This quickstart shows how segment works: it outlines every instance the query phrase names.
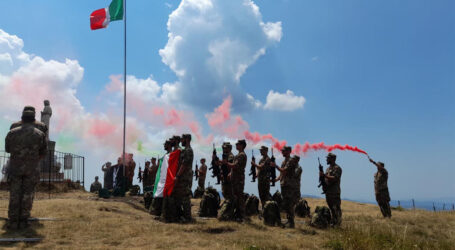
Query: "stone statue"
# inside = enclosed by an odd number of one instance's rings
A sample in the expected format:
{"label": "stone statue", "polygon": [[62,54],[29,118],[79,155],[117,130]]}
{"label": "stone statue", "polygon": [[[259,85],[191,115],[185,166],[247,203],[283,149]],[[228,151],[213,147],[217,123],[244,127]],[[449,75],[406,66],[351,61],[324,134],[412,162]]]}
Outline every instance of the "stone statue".
{"label": "stone statue", "polygon": [[50,122],[50,118],[52,115],[52,109],[51,109],[49,100],[44,100],[44,108],[42,112],[41,113],[41,123],[42,121],[46,125],[48,129],[46,135],[46,136],[49,141]]}

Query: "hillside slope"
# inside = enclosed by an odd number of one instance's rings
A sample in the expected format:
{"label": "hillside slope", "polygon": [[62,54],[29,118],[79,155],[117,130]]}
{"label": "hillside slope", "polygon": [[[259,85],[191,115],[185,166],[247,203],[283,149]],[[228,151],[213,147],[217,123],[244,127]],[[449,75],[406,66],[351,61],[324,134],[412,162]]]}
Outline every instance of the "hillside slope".
{"label": "hillside slope", "polygon": [[[296,229],[284,229],[264,226],[257,217],[252,217],[252,223],[219,222],[215,219],[198,218],[195,224],[182,225],[178,224],[165,224],[156,220],[144,210],[139,197],[128,197],[104,200],[85,192],[78,191],[59,195],[52,195],[52,199],[47,199],[47,195],[39,193],[32,212],[32,217],[53,217],[59,221],[42,221],[34,224],[32,228],[24,232],[7,232],[2,228],[0,232],[2,238],[15,237],[42,237],[44,241],[31,245],[21,243],[0,245],[4,247],[20,248],[27,246],[44,249],[57,248],[68,248],[77,249],[86,248],[97,249],[130,248],[153,249],[161,248],[168,249],[319,249],[323,248],[336,249],[455,249],[455,212],[437,213],[425,211],[393,211],[393,218],[389,220],[382,218],[377,206],[346,201],[342,201],[343,221],[342,229],[318,230],[308,226],[309,219],[297,218]],[[8,195],[4,191],[0,196],[0,217],[7,217]],[[313,211],[317,205],[324,205],[325,201],[321,199],[307,199]],[[200,200],[193,200],[192,213],[196,216]]]}

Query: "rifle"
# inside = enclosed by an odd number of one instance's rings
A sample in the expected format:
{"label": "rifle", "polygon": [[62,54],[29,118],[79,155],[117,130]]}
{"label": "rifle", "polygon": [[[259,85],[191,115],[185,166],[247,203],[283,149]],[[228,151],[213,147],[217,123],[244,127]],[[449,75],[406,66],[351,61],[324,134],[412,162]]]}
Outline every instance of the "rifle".
{"label": "rifle", "polygon": [[[322,190],[323,190],[322,194],[325,194],[327,187],[327,183],[325,182],[325,178],[324,176],[320,176],[319,179],[319,183],[318,188],[322,186]],[[318,156],[319,167],[319,171],[323,173],[324,173],[323,166],[321,165],[319,157]]]}
{"label": "rifle", "polygon": [[194,173],[195,179],[197,181],[199,177],[198,166],[196,162],[195,171],[195,175]]}
{"label": "rifle", "polygon": [[[269,166],[269,177],[272,182],[271,186],[275,186],[276,172],[276,168],[271,166]],[[275,163],[275,159],[276,160],[274,156],[273,149],[272,147],[272,153],[271,162],[274,163]]]}
{"label": "rifle", "polygon": [[[249,176],[252,176],[252,181],[250,182],[255,182],[255,181],[257,177],[256,168],[254,164],[251,164],[251,166]],[[252,149],[252,161],[255,162],[254,152]]]}
{"label": "rifle", "polygon": [[218,165],[219,159],[217,155],[217,150],[216,152],[215,144],[213,144],[213,151],[212,155],[211,166],[209,169],[210,170],[212,170],[212,178],[215,177],[217,178],[217,182],[216,185],[219,185],[221,180],[220,172],[220,168]]}
{"label": "rifle", "polygon": [[142,179],[143,181],[142,170],[140,166],[139,165],[139,170],[137,179],[139,180],[139,183],[141,183]]}

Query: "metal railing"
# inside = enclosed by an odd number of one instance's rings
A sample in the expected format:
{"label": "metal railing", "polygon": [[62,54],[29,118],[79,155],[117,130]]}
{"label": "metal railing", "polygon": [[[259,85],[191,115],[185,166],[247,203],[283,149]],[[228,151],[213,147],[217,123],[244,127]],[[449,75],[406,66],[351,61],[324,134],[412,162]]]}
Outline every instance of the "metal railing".
{"label": "metal railing", "polygon": [[[40,182],[70,182],[79,183],[82,187],[84,184],[85,178],[85,158],[81,156],[69,153],[54,151],[53,153],[49,153],[39,164],[40,172]],[[6,170],[8,166],[9,162],[10,155],[4,151],[0,151],[0,166],[2,170],[1,173],[1,182],[6,182]]]}

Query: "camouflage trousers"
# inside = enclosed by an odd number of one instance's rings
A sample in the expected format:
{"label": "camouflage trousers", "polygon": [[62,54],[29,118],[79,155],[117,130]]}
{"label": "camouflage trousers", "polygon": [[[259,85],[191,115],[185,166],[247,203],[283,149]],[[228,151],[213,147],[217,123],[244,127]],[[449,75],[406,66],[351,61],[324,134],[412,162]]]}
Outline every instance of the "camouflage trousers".
{"label": "camouflage trousers", "polygon": [[381,212],[384,217],[388,217],[390,218],[392,216],[391,211],[390,205],[389,203],[390,199],[388,193],[387,194],[381,193],[376,193],[376,199],[381,211]]}
{"label": "camouflage trousers", "polygon": [[283,199],[282,206],[287,215],[287,219],[293,222],[295,215],[295,207],[299,199],[300,192],[297,187],[289,186],[281,186],[282,195]]}
{"label": "camouflage trousers", "polygon": [[35,191],[35,187],[39,180],[39,175],[9,175],[8,180],[10,191],[10,195],[8,213],[8,217],[11,222],[21,221],[25,221],[29,218],[33,203]]}
{"label": "camouflage trousers", "polygon": [[337,225],[337,226],[341,225],[342,219],[341,203],[340,194],[327,194],[326,192],[326,201],[329,208],[331,212],[331,224],[333,225]]}
{"label": "camouflage trousers", "polygon": [[265,178],[258,178],[258,187],[259,197],[261,201],[262,207],[263,210],[264,208],[264,206],[267,201],[272,200],[270,193],[270,183],[268,178],[267,177]]}
{"label": "camouflage trousers", "polygon": [[205,178],[199,178],[198,181],[198,187],[199,187],[203,190],[205,190]]}
{"label": "camouflage trousers", "polygon": [[232,185],[233,184],[229,181],[227,181],[222,183],[222,194],[225,200],[233,200]]}
{"label": "camouflage trousers", "polygon": [[185,173],[181,179],[178,179],[171,196],[173,197],[177,211],[176,216],[177,216],[176,221],[177,221],[182,217],[188,221],[192,221],[191,208],[191,199],[192,193],[191,189],[192,185],[192,171],[187,171],[190,173]]}
{"label": "camouflage trousers", "polygon": [[232,187],[234,199],[234,203],[236,214],[237,217],[242,219],[246,217],[245,208],[245,204],[244,185],[244,180],[243,180],[232,182]]}

